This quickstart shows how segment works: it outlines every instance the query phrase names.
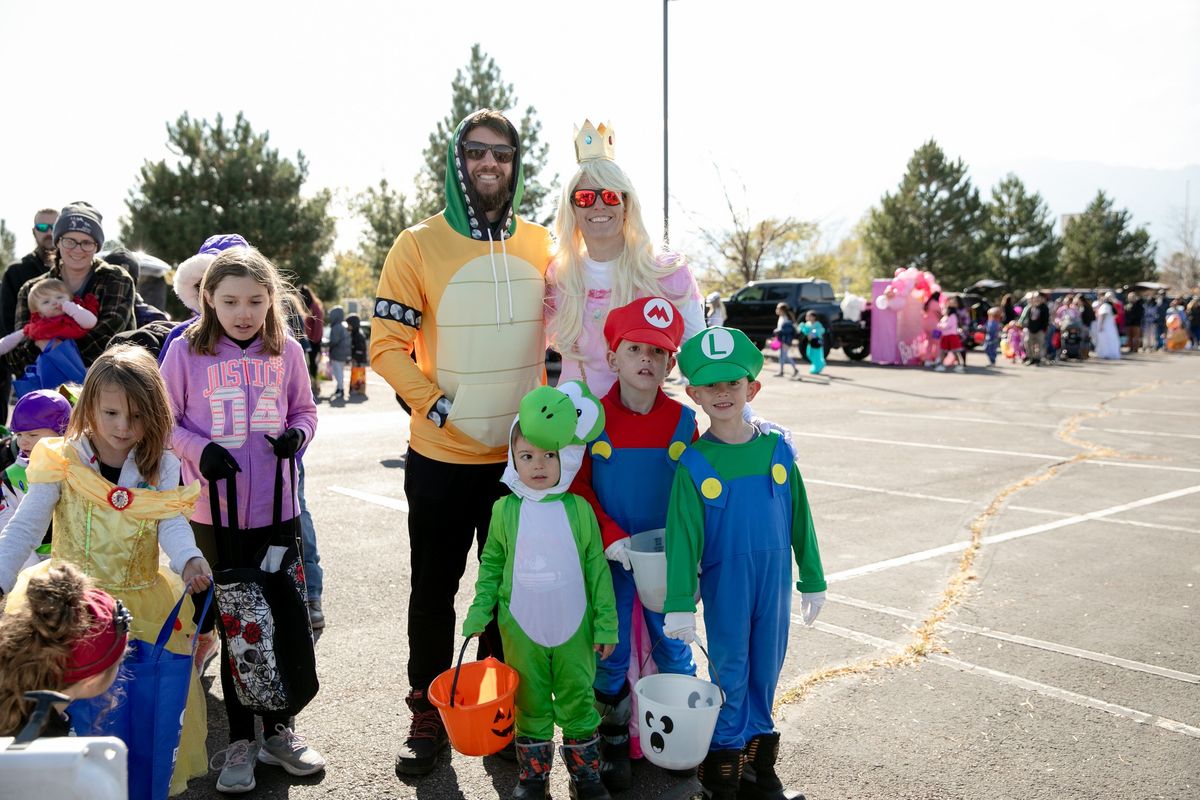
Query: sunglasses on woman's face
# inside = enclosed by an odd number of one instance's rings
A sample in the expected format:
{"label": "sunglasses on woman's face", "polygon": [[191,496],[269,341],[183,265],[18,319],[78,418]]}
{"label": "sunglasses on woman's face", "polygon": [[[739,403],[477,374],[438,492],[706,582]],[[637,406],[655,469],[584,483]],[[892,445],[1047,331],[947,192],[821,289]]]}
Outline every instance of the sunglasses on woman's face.
{"label": "sunglasses on woman's face", "polygon": [[505,164],[512,161],[516,150],[515,146],[504,144],[490,144],[473,141],[463,142],[463,152],[469,160],[482,160],[487,152],[490,151],[497,163]]}
{"label": "sunglasses on woman's face", "polygon": [[572,202],[577,207],[582,209],[594,207],[598,196],[606,206],[617,206],[623,202],[623,195],[619,191],[608,189],[576,189],[572,195]]}

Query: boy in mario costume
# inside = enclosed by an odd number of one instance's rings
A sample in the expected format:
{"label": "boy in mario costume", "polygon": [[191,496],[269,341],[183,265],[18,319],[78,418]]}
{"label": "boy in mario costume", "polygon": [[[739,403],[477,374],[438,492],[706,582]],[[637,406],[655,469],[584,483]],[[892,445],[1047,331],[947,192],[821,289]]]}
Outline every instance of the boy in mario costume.
{"label": "boy in mario costume", "polygon": [[[631,783],[629,728],[632,702],[627,674],[629,666],[636,589],[628,552],[631,535],[665,527],[671,486],[679,456],[697,436],[695,412],[666,396],[660,387],[674,364],[685,324],[675,305],[661,297],[644,297],[609,312],[604,327],[608,365],[617,374],[617,381],[602,401],[606,420],[603,432],[592,444],[572,490],[588,499],[597,515],[616,597],[619,630],[618,643],[613,655],[597,664],[595,691],[597,707],[602,715],[599,731],[602,738],[602,776],[611,791],[627,790]],[[662,637],[663,614],[642,609],[657,668],[664,672],[695,675],[696,666],[687,643]]]}
{"label": "boy in mario costume", "polygon": [[786,800],[799,795],[784,789],[775,771],[780,739],[770,716],[787,646],[791,604],[792,553],[799,568],[803,620],[811,625],[823,603],[826,586],[805,488],[789,447],[777,433],[764,434],[742,418],[743,408],[761,388],[756,378],[763,365],[763,354],[740,330],[718,327],[705,330],[685,343],[679,358],[680,369],[690,382],[687,391],[710,418],[710,429],[682,454],[672,489],[666,527],[667,584],[665,634],[691,643],[695,630],[695,591],[698,580],[703,601],[711,664],[726,695],[707,755],[698,772],[707,797],[723,800]]}

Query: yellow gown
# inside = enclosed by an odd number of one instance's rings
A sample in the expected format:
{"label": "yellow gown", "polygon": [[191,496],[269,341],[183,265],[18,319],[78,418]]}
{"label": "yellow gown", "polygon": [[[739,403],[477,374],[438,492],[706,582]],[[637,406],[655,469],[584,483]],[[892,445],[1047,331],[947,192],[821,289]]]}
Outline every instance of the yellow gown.
{"label": "yellow gown", "polygon": [[[28,578],[44,572],[57,563],[68,562],[85,572],[97,585],[121,600],[133,616],[130,636],[153,644],[165,619],[183,591],[182,579],[160,563],[157,522],[182,514],[190,517],[200,491],[198,483],[163,491],[141,485],[128,489],[128,502],[120,511],[109,498],[116,486],[80,460],[75,448],[65,439],[44,440],[33,451],[27,473],[30,483],[60,483],[60,498],[55,507],[51,558],[22,572],[8,598],[9,609],[23,604]],[[169,794],[176,795],[187,789],[187,780],[208,773],[206,702],[198,676],[193,670],[180,744]],[[188,597],[180,610],[179,621],[167,644],[167,651],[180,654],[191,653],[193,604]],[[117,505],[123,505],[121,498],[113,498]]]}

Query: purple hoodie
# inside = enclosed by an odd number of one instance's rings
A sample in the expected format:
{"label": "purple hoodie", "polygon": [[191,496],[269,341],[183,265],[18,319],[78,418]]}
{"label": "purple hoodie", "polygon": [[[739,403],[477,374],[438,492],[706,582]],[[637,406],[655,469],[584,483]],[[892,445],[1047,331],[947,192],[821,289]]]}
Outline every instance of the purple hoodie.
{"label": "purple hoodie", "polygon": [[[211,525],[208,482],[199,474],[199,459],[204,448],[213,440],[227,449],[242,468],[236,479],[240,529],[270,526],[272,522],[276,458],[264,435],[276,436],[291,426],[304,432],[306,446],[315,436],[317,418],[304,351],[295,340],[287,336],[282,356],[272,358],[264,351],[261,339],[254,340],[246,351],[223,335],[214,357],[191,352],[187,340],[181,336],[171,343],[161,368],[176,422],[173,438],[174,453],[181,459],[184,483],[199,480],[203,489],[192,521]],[[297,503],[291,509],[283,508],[283,519],[291,519],[300,514]],[[290,496],[290,473],[284,465],[284,498]],[[219,487],[222,512],[226,513],[223,483]]]}

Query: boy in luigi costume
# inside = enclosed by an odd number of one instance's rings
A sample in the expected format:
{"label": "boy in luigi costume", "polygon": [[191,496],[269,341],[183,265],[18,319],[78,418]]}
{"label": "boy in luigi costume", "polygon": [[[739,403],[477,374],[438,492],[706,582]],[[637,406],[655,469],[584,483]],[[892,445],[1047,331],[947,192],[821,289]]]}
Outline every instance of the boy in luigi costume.
{"label": "boy in luigi costume", "polygon": [[496,501],[479,569],[475,598],[463,624],[464,637],[482,633],[496,610],[506,661],[520,675],[515,700],[515,746],[519,767],[519,782],[512,796],[517,799],[548,797],[555,724],[563,730],[562,755],[570,774],[571,798],[609,798],[601,779],[597,730],[601,718],[594,706],[592,686],[595,675],[595,654],[607,658],[617,641],[617,622],[612,583],[595,514],[583,497],[567,492],[584,458],[584,444],[599,435],[604,425],[603,407],[582,382],[571,381],[557,388],[540,387],[525,395],[511,429],[508,461],[502,480],[514,492]]}
{"label": "boy in luigi costume", "polygon": [[823,603],[826,586],[805,488],[789,447],[777,433],[764,434],[743,419],[743,408],[762,388],[756,379],[764,363],[761,351],[738,329],[715,327],[704,330],[684,344],[677,363],[690,384],[686,392],[708,415],[711,427],[682,454],[672,488],[666,527],[667,584],[664,631],[670,637],[692,642],[695,632],[695,588],[700,583],[711,664],[726,695],[707,755],[698,772],[706,797],[722,800],[784,800],[801,796],[784,788],[774,769],[781,741],[770,714],[787,647],[791,602],[791,556],[799,567],[803,622],[812,625]]}

